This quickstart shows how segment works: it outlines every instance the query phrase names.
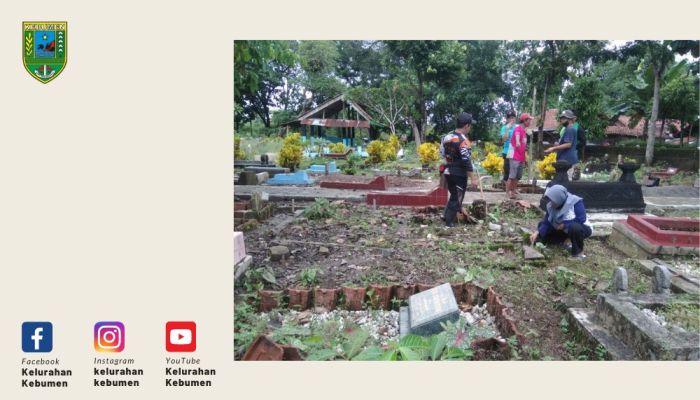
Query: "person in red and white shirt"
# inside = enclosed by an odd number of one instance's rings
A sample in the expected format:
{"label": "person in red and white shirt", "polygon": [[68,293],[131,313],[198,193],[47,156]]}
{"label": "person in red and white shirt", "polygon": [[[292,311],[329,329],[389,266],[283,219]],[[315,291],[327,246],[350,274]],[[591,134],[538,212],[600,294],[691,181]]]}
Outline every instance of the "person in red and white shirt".
{"label": "person in red and white shirt", "polygon": [[518,181],[522,178],[524,166],[526,162],[527,135],[526,130],[529,127],[532,120],[532,116],[526,113],[522,113],[519,118],[520,124],[514,129],[510,143],[507,156],[509,163],[509,176],[506,185],[506,197],[517,200],[519,192],[517,191]]}

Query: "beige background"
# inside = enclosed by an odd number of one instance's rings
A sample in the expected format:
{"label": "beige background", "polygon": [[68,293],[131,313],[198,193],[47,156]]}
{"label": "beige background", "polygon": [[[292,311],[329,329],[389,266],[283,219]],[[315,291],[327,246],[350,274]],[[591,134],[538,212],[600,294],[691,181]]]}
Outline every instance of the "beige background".
{"label": "beige background", "polygon": [[[1,310],[0,357],[0,397],[5,398],[72,398],[90,396],[97,398],[284,398],[377,398],[378,394],[408,398],[465,397],[489,392],[496,397],[531,395],[541,397],[654,397],[694,390],[700,363],[405,363],[233,363],[232,351],[232,39],[481,38],[485,39],[580,38],[593,39],[700,38],[698,3],[681,10],[664,1],[662,9],[633,9],[607,1],[544,4],[530,0],[522,12],[523,2],[504,1],[470,5],[462,1],[391,5],[376,1],[330,2],[194,2],[186,7],[163,1],[68,2],[37,1],[4,3],[0,15],[0,298]],[[48,320],[54,323],[54,356],[74,372],[69,390],[20,390],[20,324],[31,320]],[[98,389],[92,387],[92,325],[99,320],[120,320],[126,324],[126,350],[120,356],[133,357],[146,374],[138,390]],[[164,388],[164,323],[169,320],[195,320],[198,325],[198,352],[204,367],[218,369],[213,390]],[[68,65],[61,75],[46,86],[32,79],[23,68],[21,57],[21,22],[25,20],[68,20]]]}

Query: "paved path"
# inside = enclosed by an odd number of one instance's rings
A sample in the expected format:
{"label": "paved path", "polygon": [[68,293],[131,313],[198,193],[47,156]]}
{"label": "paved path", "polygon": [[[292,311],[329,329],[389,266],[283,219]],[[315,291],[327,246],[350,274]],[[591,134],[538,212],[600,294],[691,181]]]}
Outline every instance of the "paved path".
{"label": "paved path", "polygon": [[[313,201],[317,196],[333,200],[343,200],[355,202],[366,202],[366,195],[368,191],[362,190],[340,189],[321,188],[317,186],[306,187],[302,186],[243,185],[235,185],[233,195],[243,199],[249,198],[253,192],[259,191],[268,194],[271,201],[282,201],[294,199],[298,201]],[[648,207],[657,207],[663,209],[700,209],[700,190],[692,186],[678,186],[642,187],[644,199]],[[488,204],[495,204],[501,202],[504,198],[504,192],[484,192],[484,198]],[[471,204],[474,200],[482,198],[480,192],[466,192],[464,204]],[[384,193],[423,192],[420,189],[401,187],[388,190]],[[522,194],[523,199],[539,206],[540,194]]]}
{"label": "paved path", "polygon": [[[357,202],[366,202],[366,195],[368,191],[360,190],[334,189],[315,187],[283,186],[255,185],[238,185],[234,187],[234,195],[242,199],[246,199],[250,197],[252,193],[257,191],[267,193],[270,201],[279,201],[295,199],[301,201],[312,201],[317,197],[322,197],[333,200],[343,200]],[[484,192],[484,198],[488,204],[495,204],[500,202],[506,198],[504,192]],[[480,192],[467,192],[464,201],[465,204],[470,204],[475,200],[482,198]],[[523,194],[522,198],[538,206],[542,194]],[[382,191],[386,193],[422,192],[413,188],[393,188],[392,190]]]}

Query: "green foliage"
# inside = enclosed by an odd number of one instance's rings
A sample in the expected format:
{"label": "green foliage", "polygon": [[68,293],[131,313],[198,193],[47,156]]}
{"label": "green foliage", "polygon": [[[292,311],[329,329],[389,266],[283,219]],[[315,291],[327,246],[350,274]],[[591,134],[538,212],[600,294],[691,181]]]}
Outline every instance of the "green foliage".
{"label": "green foliage", "polygon": [[301,271],[299,278],[300,284],[304,287],[310,288],[316,286],[320,280],[321,270],[317,268],[306,268]]}
{"label": "green foliage", "polygon": [[270,267],[260,267],[258,268],[253,268],[246,271],[244,275],[245,277],[244,284],[247,292],[254,292],[263,289],[266,284],[276,285],[276,279],[274,273]]}
{"label": "green foliage", "polygon": [[316,198],[314,203],[307,207],[304,211],[303,216],[311,220],[331,218],[335,216],[337,211],[337,207],[324,198]]}
{"label": "green foliage", "polygon": [[700,333],[700,308],[697,303],[678,301],[671,301],[665,306],[658,310],[659,314],[663,315],[668,322],[678,326],[690,332],[696,333]]}
{"label": "green foliage", "polygon": [[264,333],[267,326],[267,322],[258,317],[254,306],[245,302],[236,302],[234,309],[234,346],[236,353],[242,355],[255,338],[259,335]]}
{"label": "green foliage", "polygon": [[488,286],[492,285],[495,281],[495,277],[491,271],[480,266],[471,266],[467,268],[461,267],[457,267],[453,276],[452,280],[454,281],[467,283],[474,282],[480,285],[484,286]]}
{"label": "green foliage", "polygon": [[356,175],[358,172],[358,168],[360,168],[363,158],[356,154],[352,154],[347,157],[345,164],[341,167],[342,173],[350,175]]}
{"label": "green foliage", "polygon": [[573,272],[563,267],[559,267],[555,270],[554,281],[554,285],[557,290],[561,292],[565,291],[567,289],[573,285],[574,281],[574,277]]}
{"label": "green foliage", "polygon": [[560,109],[571,109],[576,110],[578,121],[586,130],[588,137],[596,137],[600,138],[604,136],[605,129],[608,125],[608,120],[605,114],[604,93],[601,80],[597,77],[593,75],[584,75],[576,78],[572,81],[572,85],[565,89]]}

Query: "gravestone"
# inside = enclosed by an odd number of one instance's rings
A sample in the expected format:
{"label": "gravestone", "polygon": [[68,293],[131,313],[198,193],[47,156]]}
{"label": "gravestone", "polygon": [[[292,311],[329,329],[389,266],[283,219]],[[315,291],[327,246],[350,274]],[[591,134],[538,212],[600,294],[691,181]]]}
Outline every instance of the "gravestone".
{"label": "gravestone", "polygon": [[613,278],[614,283],[613,292],[615,294],[626,294],[628,289],[628,278],[627,273],[625,269],[621,267],[617,267],[614,271]]}
{"label": "gravestone", "polygon": [[669,269],[662,265],[656,265],[653,270],[653,293],[658,294],[663,294],[665,295],[670,294],[671,282],[671,275]]}
{"label": "gravestone", "polygon": [[240,173],[239,178],[237,182],[238,185],[256,185],[258,181],[258,178],[256,173],[252,171],[244,171]]}
{"label": "gravestone", "polygon": [[527,260],[532,260],[545,259],[544,255],[539,252],[534,248],[532,247],[533,246],[523,245],[523,251],[524,259]]}
{"label": "gravestone", "polygon": [[408,312],[401,314],[400,319],[408,317],[407,325],[400,320],[400,326],[408,327],[408,333],[419,335],[428,335],[439,333],[442,329],[441,323],[448,321],[456,321],[459,317],[459,309],[453,292],[450,284],[446,283],[434,288],[419,293],[409,297],[409,301]]}

